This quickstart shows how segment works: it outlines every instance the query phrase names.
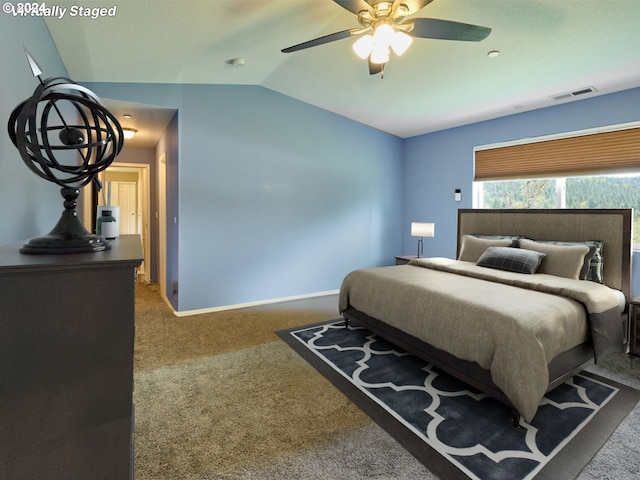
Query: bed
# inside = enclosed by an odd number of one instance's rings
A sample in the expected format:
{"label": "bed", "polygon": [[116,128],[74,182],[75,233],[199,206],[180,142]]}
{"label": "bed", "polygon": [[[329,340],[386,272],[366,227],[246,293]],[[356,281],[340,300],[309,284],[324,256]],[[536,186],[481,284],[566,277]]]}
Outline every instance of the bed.
{"label": "bed", "polygon": [[362,269],[349,273],[344,279],[340,290],[339,309],[346,321],[362,325],[399,346],[416,354],[473,387],[512,407],[514,424],[518,424],[521,417],[529,423],[534,417],[543,395],[606,354],[624,350],[624,325],[630,292],[632,211],[627,209],[496,210],[462,209],[458,211],[457,259],[435,258],[414,259],[406,265]]}

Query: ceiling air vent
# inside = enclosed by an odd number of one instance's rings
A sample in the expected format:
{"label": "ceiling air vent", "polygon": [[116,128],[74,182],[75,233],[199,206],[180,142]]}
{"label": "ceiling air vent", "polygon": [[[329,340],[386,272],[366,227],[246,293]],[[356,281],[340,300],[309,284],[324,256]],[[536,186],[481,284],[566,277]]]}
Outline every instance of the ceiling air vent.
{"label": "ceiling air vent", "polygon": [[594,87],[586,87],[581,89],[570,92],[554,95],[549,97],[557,101],[566,99],[587,94],[593,93],[597,91]]}

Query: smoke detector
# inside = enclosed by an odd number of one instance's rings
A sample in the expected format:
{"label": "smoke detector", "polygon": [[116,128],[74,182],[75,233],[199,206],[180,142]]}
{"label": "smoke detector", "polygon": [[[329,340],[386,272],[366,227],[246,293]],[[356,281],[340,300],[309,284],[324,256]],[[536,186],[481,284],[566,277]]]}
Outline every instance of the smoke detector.
{"label": "smoke detector", "polygon": [[245,64],[245,59],[243,58],[233,58],[225,60],[225,65],[230,68],[239,68],[244,66]]}

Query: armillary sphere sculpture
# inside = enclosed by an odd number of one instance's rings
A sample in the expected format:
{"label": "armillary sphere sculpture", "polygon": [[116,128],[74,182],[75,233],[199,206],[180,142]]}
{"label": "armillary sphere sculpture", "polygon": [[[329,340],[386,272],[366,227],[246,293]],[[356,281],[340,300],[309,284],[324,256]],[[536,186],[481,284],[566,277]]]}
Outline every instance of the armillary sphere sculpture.
{"label": "armillary sphere sculpture", "polygon": [[94,181],[100,190],[97,174],[105,170],[121,151],[124,141],[122,127],[93,92],[67,78],[61,77],[41,79],[41,70],[29,52],[25,50],[32,72],[40,81],[32,96],[18,105],[11,114],[8,123],[9,136],[19,152],[25,164],[37,175],[60,186],[65,208],[58,222],[48,235],[33,238],[23,245],[19,252],[33,254],[53,254],[103,251],[111,248],[110,242],[101,236],[90,234],[81,223],[76,210],[79,189]]}

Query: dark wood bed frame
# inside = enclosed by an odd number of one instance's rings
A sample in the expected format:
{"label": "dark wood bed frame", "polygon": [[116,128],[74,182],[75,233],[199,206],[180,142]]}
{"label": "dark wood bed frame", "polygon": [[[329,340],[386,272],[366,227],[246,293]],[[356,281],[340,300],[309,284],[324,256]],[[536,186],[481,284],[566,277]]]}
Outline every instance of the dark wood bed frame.
{"label": "dark wood bed frame", "polygon": [[[507,210],[461,209],[458,213],[458,253],[460,248],[462,236],[466,234],[501,235],[522,235],[539,240],[561,240],[565,241],[604,240],[604,280],[607,285],[623,292],[628,302],[630,298],[632,209],[573,209]],[[462,381],[508,405],[512,409],[514,426],[519,425],[520,416],[506,396],[493,382],[489,371],[480,367],[477,363],[463,360],[436,348],[378,319],[373,318],[349,306],[343,313],[346,323],[354,321],[402,348],[413,353]],[[549,363],[549,383],[547,391],[552,390],[592,363],[594,359],[591,340],[560,354]],[[625,313],[620,321],[625,322]]]}

